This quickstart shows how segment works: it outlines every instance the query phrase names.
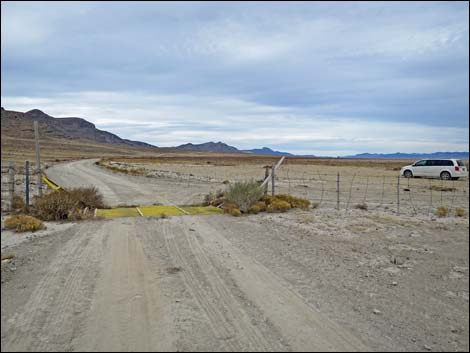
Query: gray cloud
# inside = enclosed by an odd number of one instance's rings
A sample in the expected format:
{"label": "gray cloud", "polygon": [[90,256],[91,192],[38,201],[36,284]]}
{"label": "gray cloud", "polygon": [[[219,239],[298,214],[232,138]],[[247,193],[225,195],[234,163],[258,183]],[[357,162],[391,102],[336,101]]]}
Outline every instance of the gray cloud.
{"label": "gray cloud", "polygon": [[[251,121],[256,120],[256,127],[270,124],[283,131],[290,128],[293,121],[314,128],[313,124],[327,119],[333,132],[336,120],[376,124],[383,127],[395,124],[453,130],[452,141],[461,140],[460,134],[468,136],[469,94],[468,84],[469,64],[468,3],[424,3],[419,2],[393,3],[321,3],[160,3],[134,2],[26,3],[2,2],[2,105],[12,104],[19,110],[28,99],[42,104],[36,108],[82,116],[119,130],[117,123],[140,122],[133,131],[126,124],[122,131],[158,145],[188,141],[192,138],[220,139],[204,132],[233,134],[239,144],[256,146],[269,141],[249,137]],[[369,145],[356,143],[350,135],[342,146],[339,141],[346,137],[328,140],[332,151],[365,151],[367,147],[379,151],[395,151],[396,147],[388,139]],[[290,143],[278,142],[277,146],[297,150],[325,148],[313,141],[318,135],[311,134],[309,144],[295,140]],[[149,135],[147,124],[163,125],[169,129],[165,136]],[[437,137],[420,147],[430,151],[445,148]],[[458,146],[448,143],[447,148],[458,147],[468,150],[468,137]],[[401,144],[408,152],[421,145]],[[361,130],[355,138],[368,138],[367,132]]]}

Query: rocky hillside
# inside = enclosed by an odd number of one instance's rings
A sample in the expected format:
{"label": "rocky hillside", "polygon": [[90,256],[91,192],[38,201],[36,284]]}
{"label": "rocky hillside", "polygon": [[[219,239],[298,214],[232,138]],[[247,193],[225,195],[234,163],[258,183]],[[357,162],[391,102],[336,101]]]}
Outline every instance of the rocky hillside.
{"label": "rocky hillside", "polygon": [[55,118],[37,109],[32,110],[25,113],[7,110],[1,108],[1,135],[18,138],[30,139],[34,139],[34,133],[33,122],[38,120],[40,134],[41,138],[62,138],[70,140],[81,139],[92,141],[97,143],[125,145],[135,147],[144,147],[155,148],[155,146],[142,142],[123,139],[114,134],[96,128],[95,125],[84,119],[75,117],[59,118]]}
{"label": "rocky hillside", "polygon": [[213,142],[209,142],[200,144],[196,144],[188,143],[174,148],[177,150],[200,151],[219,152],[233,152],[235,153],[240,152],[237,148],[228,145],[219,141],[219,142],[215,143]]}

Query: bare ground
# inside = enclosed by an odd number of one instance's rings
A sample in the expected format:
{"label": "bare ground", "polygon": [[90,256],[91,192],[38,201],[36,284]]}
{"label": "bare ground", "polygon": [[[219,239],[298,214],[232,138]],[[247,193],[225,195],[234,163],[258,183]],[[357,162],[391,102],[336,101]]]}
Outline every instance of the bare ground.
{"label": "bare ground", "polygon": [[[82,222],[69,227],[49,227],[49,233],[20,243],[10,242],[9,250],[17,255],[2,273],[1,351],[84,351],[285,351],[362,350],[401,351],[419,350],[448,351],[469,351],[468,263],[468,219],[395,216],[377,211],[316,209],[279,215],[263,214],[237,218],[226,216],[185,216],[166,219],[150,218],[128,218]],[[80,161],[53,168],[49,176],[63,186],[96,185],[110,204],[163,202],[186,203],[204,192],[198,186],[182,188],[170,181],[117,175],[100,169],[89,162]],[[2,249],[4,237],[24,236],[2,231]]]}

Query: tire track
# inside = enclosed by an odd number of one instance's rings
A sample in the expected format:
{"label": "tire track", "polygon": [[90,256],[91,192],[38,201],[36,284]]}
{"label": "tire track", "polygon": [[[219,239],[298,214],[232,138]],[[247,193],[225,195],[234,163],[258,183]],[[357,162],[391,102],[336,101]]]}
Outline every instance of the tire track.
{"label": "tire track", "polygon": [[162,223],[164,236],[171,256],[175,259],[175,263],[185,269],[180,273],[188,288],[208,317],[210,325],[216,337],[220,340],[224,340],[229,350],[269,351],[280,350],[280,344],[267,340],[257,327],[252,324],[252,319],[245,308],[226,285],[202,247],[198,245],[195,236],[191,235],[178,224],[170,222]]}
{"label": "tire track", "polygon": [[112,220],[104,230],[104,236],[108,239],[103,259],[102,269],[99,278],[92,309],[86,323],[86,329],[81,337],[77,338],[77,347],[86,351],[153,351],[158,350],[167,351],[172,350],[172,338],[167,324],[168,320],[162,309],[163,305],[157,279],[151,274],[155,269],[145,258],[141,242],[137,237],[136,220],[125,220]]}
{"label": "tire track", "polygon": [[9,322],[7,340],[5,345],[8,350],[30,350],[35,351],[48,350],[58,345],[62,347],[69,345],[72,335],[72,331],[64,332],[64,326],[69,326],[68,321],[73,315],[71,311],[73,301],[79,303],[83,300],[77,294],[77,290],[82,286],[84,277],[93,271],[93,263],[89,260],[98,241],[90,236],[95,232],[90,232],[96,225],[89,223],[77,226],[64,246],[51,263],[46,274],[36,287],[26,304]]}
{"label": "tire track", "polygon": [[[192,220],[191,226],[204,242],[204,248],[214,256],[221,256],[225,253],[230,255],[227,259],[225,265],[233,269],[231,272],[236,282],[239,286],[268,317],[280,331],[294,351],[364,351],[368,349],[361,340],[342,327],[333,322],[310,305],[297,293],[292,290],[286,281],[253,259],[248,257],[239,249],[235,247],[209,224],[205,217],[195,216]],[[190,222],[187,218],[182,222]]]}

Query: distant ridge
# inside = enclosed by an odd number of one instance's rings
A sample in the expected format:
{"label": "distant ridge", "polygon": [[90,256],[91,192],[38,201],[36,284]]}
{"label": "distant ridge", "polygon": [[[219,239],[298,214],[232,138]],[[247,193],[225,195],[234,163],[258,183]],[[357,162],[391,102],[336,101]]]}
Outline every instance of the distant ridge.
{"label": "distant ridge", "polygon": [[240,150],[234,147],[220,141],[218,142],[210,142],[199,144],[195,144],[189,143],[185,144],[175,147],[176,150],[206,151],[208,152],[231,153],[247,153],[254,154],[271,155],[290,156],[294,156],[293,154],[279,151],[275,151],[267,147],[264,147],[260,149]]}
{"label": "distant ridge", "polygon": [[365,153],[342,157],[345,158],[357,158],[380,159],[412,159],[435,158],[469,158],[469,152],[445,152],[423,153],[401,153],[397,153],[387,154]]}
{"label": "distant ridge", "polygon": [[220,142],[210,142],[199,144],[195,144],[189,143],[185,144],[175,147],[176,150],[182,150],[199,151],[220,152],[224,153],[225,152],[230,152],[235,153],[240,152],[237,148],[228,145],[224,143],[219,141]]}
{"label": "distant ridge", "polygon": [[271,149],[267,147],[264,147],[260,149],[242,150],[242,152],[256,154],[272,155],[289,156],[294,156],[293,154],[286,152],[276,151]]}

